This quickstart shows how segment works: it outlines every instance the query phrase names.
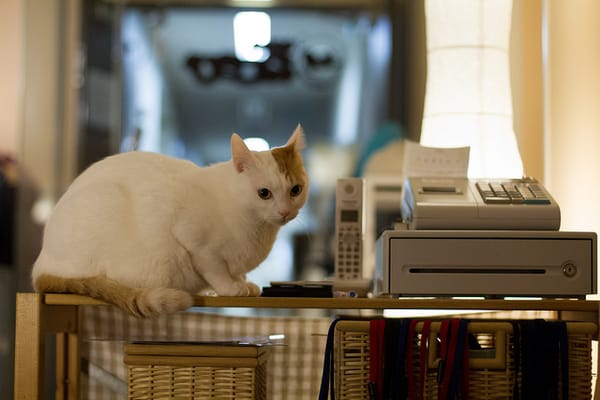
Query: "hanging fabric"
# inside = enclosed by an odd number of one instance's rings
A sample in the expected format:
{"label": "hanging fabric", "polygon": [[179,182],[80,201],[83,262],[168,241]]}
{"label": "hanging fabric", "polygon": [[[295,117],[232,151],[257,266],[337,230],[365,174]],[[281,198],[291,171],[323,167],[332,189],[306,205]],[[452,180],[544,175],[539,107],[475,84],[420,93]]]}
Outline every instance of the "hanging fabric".
{"label": "hanging fabric", "polygon": [[518,321],[513,324],[514,329],[516,370],[521,372],[521,386],[515,385],[513,399],[525,399],[534,398],[542,400],[569,399],[569,383],[568,339],[565,321],[546,321],[539,319]]}
{"label": "hanging fabric", "polygon": [[386,325],[386,321],[383,319],[370,320],[369,334],[370,346],[369,387],[368,386],[370,400],[378,400],[383,399],[383,354],[384,334]]}
{"label": "hanging fabric", "polygon": [[319,394],[319,400],[328,400],[328,392],[331,400],[334,400],[334,375],[333,356],[333,352],[335,328],[340,319],[335,319],[332,323],[329,328],[327,336],[325,352],[324,356],[322,376]]}
{"label": "hanging fabric", "polygon": [[442,320],[440,331],[440,354],[441,358],[439,362],[438,377],[439,388],[438,393],[440,400],[468,399],[468,381],[469,377],[468,350],[468,321],[463,319]]}
{"label": "hanging fabric", "polygon": [[407,319],[387,319],[384,334],[383,373],[383,399],[388,400],[406,400],[408,393],[408,383],[406,363],[407,358],[408,338],[408,333],[411,320]]}

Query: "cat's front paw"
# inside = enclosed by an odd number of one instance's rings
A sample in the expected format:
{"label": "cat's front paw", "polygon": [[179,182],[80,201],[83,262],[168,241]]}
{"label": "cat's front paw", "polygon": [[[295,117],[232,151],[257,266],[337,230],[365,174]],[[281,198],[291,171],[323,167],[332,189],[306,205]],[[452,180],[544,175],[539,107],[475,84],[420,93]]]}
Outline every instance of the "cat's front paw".
{"label": "cat's front paw", "polygon": [[210,288],[205,288],[198,292],[199,297],[200,296],[204,296],[213,297],[218,296],[218,294],[214,289]]}
{"label": "cat's front paw", "polygon": [[251,282],[243,281],[236,281],[235,284],[238,289],[238,292],[237,296],[243,296],[247,297],[252,296],[256,296],[260,295],[261,292],[259,287],[255,284]]}
{"label": "cat's front paw", "polygon": [[252,296],[255,297],[260,295],[261,294],[261,290],[257,285],[252,282],[246,282],[249,292],[248,296]]}

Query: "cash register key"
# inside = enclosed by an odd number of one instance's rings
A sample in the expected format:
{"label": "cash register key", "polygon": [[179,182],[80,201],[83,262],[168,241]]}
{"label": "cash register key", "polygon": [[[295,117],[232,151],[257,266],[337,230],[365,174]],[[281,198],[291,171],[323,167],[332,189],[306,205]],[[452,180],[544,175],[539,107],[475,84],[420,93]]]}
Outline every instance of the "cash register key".
{"label": "cash register key", "polygon": [[511,201],[510,197],[506,196],[507,197],[489,196],[491,197],[485,197],[484,199],[485,203],[496,204],[507,204],[511,203]]}
{"label": "cash register key", "polygon": [[[485,182],[477,182],[476,186],[479,191],[481,196],[485,203],[496,204],[506,204],[511,202],[510,197],[502,190],[501,186],[495,188],[494,184],[490,184]],[[495,189],[499,189],[497,193]]]}
{"label": "cash register key", "polygon": [[[529,204],[550,204],[550,201],[540,189],[534,187],[535,191],[534,191],[529,184],[521,184],[516,186],[517,190],[522,194],[524,199],[524,203]],[[542,192],[541,193],[538,198],[538,192]]]}
{"label": "cash register key", "polygon": [[547,198],[546,194],[544,192],[540,187],[539,185],[535,184],[529,184],[529,188],[535,196],[537,198]]}
{"label": "cash register key", "polygon": [[484,182],[476,182],[476,186],[480,193],[483,199],[484,198],[489,197],[494,195],[494,193],[489,184]]}
{"label": "cash register key", "polygon": [[491,183],[490,186],[494,192],[495,197],[509,197],[508,193],[506,192],[504,187],[502,184],[498,183]]}
{"label": "cash register key", "polygon": [[508,184],[503,184],[504,189],[508,194],[513,204],[522,204],[524,201],[523,197],[521,194],[514,185]]}

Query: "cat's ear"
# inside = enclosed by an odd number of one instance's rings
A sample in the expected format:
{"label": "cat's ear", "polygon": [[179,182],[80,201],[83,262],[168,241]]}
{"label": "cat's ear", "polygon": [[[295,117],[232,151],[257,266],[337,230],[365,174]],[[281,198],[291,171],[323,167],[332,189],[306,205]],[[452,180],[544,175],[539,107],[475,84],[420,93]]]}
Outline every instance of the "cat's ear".
{"label": "cat's ear", "polygon": [[305,146],[305,137],[304,132],[300,124],[298,124],[285,146],[286,147],[292,147],[294,151],[300,152]]}
{"label": "cat's ear", "polygon": [[253,155],[246,145],[241,137],[237,134],[233,133],[231,137],[231,150],[233,163],[235,168],[238,173],[242,172],[255,164],[255,160]]}

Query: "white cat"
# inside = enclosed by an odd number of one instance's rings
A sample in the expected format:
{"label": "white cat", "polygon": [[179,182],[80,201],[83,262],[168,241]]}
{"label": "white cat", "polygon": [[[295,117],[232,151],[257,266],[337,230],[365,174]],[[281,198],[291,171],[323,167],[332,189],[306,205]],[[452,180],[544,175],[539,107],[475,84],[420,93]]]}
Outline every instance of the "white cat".
{"label": "white cat", "polygon": [[206,167],[199,167],[190,162],[153,153],[133,152],[111,156],[91,166],[78,177],[59,201],[45,228],[42,249],[33,267],[32,277],[35,290],[42,292],[66,292],[88,295],[113,304],[138,316],[145,317],[186,309],[192,305],[193,295],[201,290],[210,289],[222,296],[256,296],[260,294],[258,286],[245,280],[245,274],[256,267],[269,254],[280,227],[295,218],[307,199],[309,183],[300,152],[304,145],[304,134],[299,124],[285,146],[262,152],[250,151],[237,133],[231,136],[232,160]]}

